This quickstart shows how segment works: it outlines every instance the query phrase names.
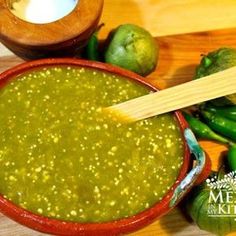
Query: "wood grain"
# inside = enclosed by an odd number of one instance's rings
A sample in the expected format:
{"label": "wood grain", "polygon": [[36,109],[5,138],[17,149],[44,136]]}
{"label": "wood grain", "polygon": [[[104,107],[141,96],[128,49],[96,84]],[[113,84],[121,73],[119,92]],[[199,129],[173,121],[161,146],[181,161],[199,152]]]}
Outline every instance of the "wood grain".
{"label": "wood grain", "polygon": [[232,28],[236,26],[236,4],[234,0],[206,0],[202,1],[196,0],[119,0],[104,0],[104,11],[102,19],[106,25],[101,35],[104,36],[108,33],[110,29],[114,28],[121,24],[128,23],[132,23],[137,24],[146,28],[155,36],[159,36],[176,35],[182,33],[198,32],[221,29],[228,28]]}
{"label": "wood grain", "polygon": [[0,235],[3,236],[38,236],[45,235],[47,234],[42,234],[38,232],[32,230],[25,227],[21,226],[18,224],[2,215],[0,215]]}

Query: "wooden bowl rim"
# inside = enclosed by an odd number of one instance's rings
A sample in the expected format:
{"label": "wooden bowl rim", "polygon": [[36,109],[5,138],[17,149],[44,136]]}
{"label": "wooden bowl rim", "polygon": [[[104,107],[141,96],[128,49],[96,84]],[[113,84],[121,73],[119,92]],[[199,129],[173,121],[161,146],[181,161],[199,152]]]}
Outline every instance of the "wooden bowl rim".
{"label": "wooden bowl rim", "polygon": [[[7,0],[0,0],[0,40],[9,41],[12,43],[15,43],[19,45],[30,46],[45,46],[57,44],[76,38],[81,35],[87,31],[96,24],[101,15],[103,6],[103,0],[89,1],[91,0],[79,0],[76,6],[71,13],[56,21],[50,23],[44,24],[36,24],[24,21],[13,14],[10,10],[7,4]],[[45,32],[52,32],[53,29],[53,34],[47,34],[45,37]]]}
{"label": "wooden bowl rim", "polygon": [[[23,209],[0,195],[0,211],[10,218],[28,227],[46,233],[60,235],[92,235],[90,236],[98,235],[116,235],[135,231],[147,225],[168,212],[172,209],[169,205],[170,201],[175,189],[182,180],[183,180],[187,173],[191,163],[189,150],[183,135],[184,129],[188,127],[187,123],[180,112],[176,111],[174,114],[178,121],[180,126],[184,143],[184,160],[177,179],[169,191],[160,202],[158,202],[153,206],[133,216],[115,221],[103,223],[83,223],[67,222],[49,218],[38,215]],[[58,66],[63,65],[83,67],[100,70],[105,72],[122,76],[128,79],[136,81],[140,83],[154,91],[159,90],[149,83],[142,77],[134,73],[117,67],[102,63],[69,58],[58,58],[56,59],[43,59],[24,63],[10,69],[0,74],[0,87],[3,87],[9,80],[18,75],[29,70],[44,66]]]}

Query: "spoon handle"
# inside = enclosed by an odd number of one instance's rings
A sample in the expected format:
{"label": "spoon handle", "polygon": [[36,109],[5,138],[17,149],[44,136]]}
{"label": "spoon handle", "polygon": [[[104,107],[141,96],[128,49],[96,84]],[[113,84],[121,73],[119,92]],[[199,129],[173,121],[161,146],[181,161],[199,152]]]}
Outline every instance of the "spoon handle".
{"label": "spoon handle", "polygon": [[232,68],[195,80],[176,86],[157,92],[142,96],[104,109],[111,113],[117,115],[121,118],[131,122],[140,120],[176,110],[190,106],[196,104],[217,98],[236,93],[236,67],[232,67]]}

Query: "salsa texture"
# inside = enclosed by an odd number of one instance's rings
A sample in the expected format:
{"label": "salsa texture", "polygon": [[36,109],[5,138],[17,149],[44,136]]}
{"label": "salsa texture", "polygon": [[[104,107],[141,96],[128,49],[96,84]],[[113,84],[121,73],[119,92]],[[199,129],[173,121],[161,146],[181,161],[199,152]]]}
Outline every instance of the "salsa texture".
{"label": "salsa texture", "polygon": [[25,209],[46,217],[76,222],[105,222],[131,216],[144,210],[159,202],[170,189],[177,178],[183,161],[184,145],[180,129],[177,121],[173,115],[168,114],[129,124],[122,124],[109,118],[100,109],[121,102],[149,93],[148,89],[136,83],[111,74],[100,71],[78,67],[54,66],[55,67],[40,68],[24,73],[13,79],[0,90],[0,193],[6,198]]}

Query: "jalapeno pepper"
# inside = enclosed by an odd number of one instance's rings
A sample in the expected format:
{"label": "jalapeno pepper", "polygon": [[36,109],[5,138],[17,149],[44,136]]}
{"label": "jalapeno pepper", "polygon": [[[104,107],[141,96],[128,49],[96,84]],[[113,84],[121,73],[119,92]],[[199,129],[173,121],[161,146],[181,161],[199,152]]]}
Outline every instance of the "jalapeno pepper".
{"label": "jalapeno pepper", "polygon": [[227,156],[228,164],[231,171],[236,171],[236,145],[231,147],[230,146]]}
{"label": "jalapeno pepper", "polygon": [[236,122],[222,116],[217,113],[212,112],[204,110],[201,110],[201,113],[206,123],[210,128],[216,132],[233,140],[234,141],[236,141]]}
{"label": "jalapeno pepper", "polygon": [[209,128],[206,124],[202,122],[198,119],[194,117],[187,113],[183,112],[183,114],[190,127],[194,133],[198,138],[214,140],[225,144],[232,145],[232,142],[229,140],[219,135]]}
{"label": "jalapeno pepper", "polygon": [[90,38],[87,45],[85,50],[86,54],[86,58],[90,60],[99,61],[100,61],[99,51],[98,48],[99,46],[98,33],[100,30],[104,25],[105,24],[100,24],[102,25],[99,25],[97,29]]}
{"label": "jalapeno pepper", "polygon": [[231,120],[236,121],[236,106],[232,106],[221,108],[217,108],[211,105],[207,104],[205,107],[206,110],[217,113],[220,115],[225,117]]}

